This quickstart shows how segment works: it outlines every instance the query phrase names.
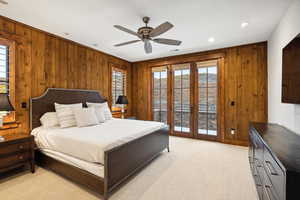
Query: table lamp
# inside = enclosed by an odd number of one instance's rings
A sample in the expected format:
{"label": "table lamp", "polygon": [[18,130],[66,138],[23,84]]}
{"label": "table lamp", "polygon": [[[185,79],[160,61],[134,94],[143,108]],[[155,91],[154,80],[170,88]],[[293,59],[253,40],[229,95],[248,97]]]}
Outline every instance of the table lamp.
{"label": "table lamp", "polygon": [[15,110],[11,103],[9,99],[9,95],[8,97],[7,93],[0,93],[0,113],[1,111],[0,116],[0,129],[3,125],[3,117],[7,115],[9,112],[14,111],[15,111]]}
{"label": "table lamp", "polygon": [[128,100],[126,96],[124,95],[120,95],[117,100],[116,103],[117,104],[121,104],[122,106],[122,112],[121,110],[122,114],[122,119],[124,119],[124,105],[127,105],[128,104]]}

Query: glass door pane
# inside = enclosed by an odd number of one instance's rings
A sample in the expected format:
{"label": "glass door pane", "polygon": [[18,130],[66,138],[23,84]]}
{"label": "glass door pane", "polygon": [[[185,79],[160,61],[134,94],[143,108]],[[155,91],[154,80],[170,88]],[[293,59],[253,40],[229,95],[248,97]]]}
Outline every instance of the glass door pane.
{"label": "glass door pane", "polygon": [[173,110],[174,110],[172,114],[173,116],[173,129],[176,134],[187,134],[191,132],[191,113],[190,106],[191,108],[190,99],[190,77],[191,73],[190,68],[190,64],[177,64],[179,65],[174,65],[172,66],[173,72],[173,85],[172,83],[173,91]]}
{"label": "glass door pane", "polygon": [[168,104],[167,100],[168,94],[168,86],[167,67],[159,67],[155,68],[152,68],[152,119],[155,121],[163,122],[167,124],[168,120],[167,115],[168,117]]}
{"label": "glass door pane", "polygon": [[217,61],[211,61],[207,62],[197,62],[198,90],[198,134],[200,135],[217,136],[217,105],[218,89],[217,84],[218,78],[218,70]]}

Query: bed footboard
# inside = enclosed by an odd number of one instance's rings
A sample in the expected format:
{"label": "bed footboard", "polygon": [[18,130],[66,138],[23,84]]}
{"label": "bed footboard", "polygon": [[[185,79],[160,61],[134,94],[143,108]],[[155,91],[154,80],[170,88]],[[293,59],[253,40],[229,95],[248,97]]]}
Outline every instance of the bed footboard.
{"label": "bed footboard", "polygon": [[106,198],[118,188],[118,187],[139,170],[145,166],[157,156],[166,148],[169,150],[169,128],[163,128],[142,137],[125,144],[117,147],[105,152],[105,170],[104,197]]}

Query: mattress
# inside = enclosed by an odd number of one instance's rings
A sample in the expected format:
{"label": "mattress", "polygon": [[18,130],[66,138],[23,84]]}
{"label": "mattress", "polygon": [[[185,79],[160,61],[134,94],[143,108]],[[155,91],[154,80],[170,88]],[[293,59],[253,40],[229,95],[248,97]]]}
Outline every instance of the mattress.
{"label": "mattress", "polygon": [[165,124],[159,122],[136,120],[118,119],[114,119],[95,126],[85,127],[78,128],[80,127],[63,128],[55,127],[51,128],[39,127],[34,129],[31,134],[35,136],[35,140],[37,145],[41,150],[46,149],[62,153],[76,158],[82,160],[93,163],[104,164],[104,155],[106,151],[151,133],[165,127]]}
{"label": "mattress", "polygon": [[47,149],[39,150],[42,151],[40,152],[54,159],[65,163],[76,167],[86,171],[99,177],[105,178],[104,177],[104,166],[100,164],[93,163],[78,159],[74,157],[58,152]]}

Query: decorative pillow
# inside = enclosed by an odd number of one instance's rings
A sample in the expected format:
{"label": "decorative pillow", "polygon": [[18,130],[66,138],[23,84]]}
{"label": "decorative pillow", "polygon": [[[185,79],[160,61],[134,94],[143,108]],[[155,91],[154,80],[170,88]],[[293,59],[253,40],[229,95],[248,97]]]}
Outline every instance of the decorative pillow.
{"label": "decorative pillow", "polygon": [[103,103],[91,103],[87,102],[87,106],[90,107],[94,107],[99,121],[100,121],[99,116],[102,115],[101,112],[104,114],[105,120],[109,120],[113,119],[112,114],[110,110],[107,102]]}
{"label": "decorative pillow", "polygon": [[78,127],[82,127],[91,126],[99,124],[99,122],[96,115],[94,107],[89,107],[91,108],[75,108],[73,109],[76,121]]}
{"label": "decorative pillow", "polygon": [[50,127],[55,127],[59,126],[59,123],[56,112],[48,112],[44,114],[43,114],[41,118],[40,117],[40,121],[42,125],[42,126],[47,128]]}
{"label": "decorative pillow", "polygon": [[61,128],[63,128],[72,127],[77,125],[76,122],[75,116],[73,110],[73,109],[78,108],[82,108],[82,103],[74,104],[61,104],[55,103],[55,108],[58,120]]}

